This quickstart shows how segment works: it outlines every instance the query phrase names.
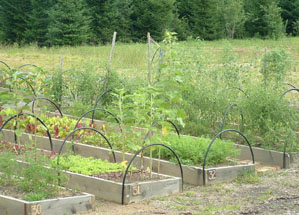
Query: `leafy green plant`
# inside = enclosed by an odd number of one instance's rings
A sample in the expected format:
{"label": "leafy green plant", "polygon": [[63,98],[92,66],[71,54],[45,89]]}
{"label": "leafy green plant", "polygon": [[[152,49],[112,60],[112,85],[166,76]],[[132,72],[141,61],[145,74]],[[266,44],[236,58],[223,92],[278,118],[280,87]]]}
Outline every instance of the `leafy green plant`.
{"label": "leafy green plant", "polygon": [[270,87],[271,83],[272,84],[276,85],[273,87],[276,87],[283,82],[287,72],[287,70],[289,67],[289,57],[288,53],[284,50],[278,50],[274,49],[276,50],[266,51],[266,52],[262,59],[263,66],[262,64],[260,72],[263,76],[263,81],[266,87]]}
{"label": "leafy green plant", "polygon": [[[15,153],[15,150],[11,150],[11,148],[6,148],[8,149],[0,150],[0,184],[7,185],[12,185],[16,186],[18,190],[24,194],[24,199],[30,201],[42,200],[48,198],[57,196],[61,188],[57,184],[62,185],[66,182],[66,178],[64,174],[57,174],[57,171],[49,168],[45,168],[45,164],[49,164],[49,157],[45,156],[38,151],[34,149],[28,150],[24,150],[21,155]],[[25,166],[21,166],[24,164],[19,164],[15,159],[21,159],[26,162]]]}
{"label": "leafy green plant", "polygon": [[53,99],[54,103],[55,101],[61,108],[62,103],[62,99],[64,91],[62,71],[58,70],[56,71],[54,71],[48,78],[43,81],[43,83],[46,89],[45,94],[46,95]]}
{"label": "leafy green plant", "polygon": [[53,169],[45,168],[45,164],[49,164],[49,157],[43,156],[38,153],[34,153],[34,156],[26,154],[26,162],[28,162],[28,166],[21,169],[20,173],[22,177],[22,181],[17,183],[20,190],[24,192],[28,193],[24,199],[26,200],[33,201],[39,199],[44,199],[55,196],[59,192],[59,188],[58,184],[63,185],[66,181],[66,177],[62,174],[58,174]]}
{"label": "leafy green plant", "polygon": [[[160,141],[164,144],[172,148],[176,152],[180,159],[183,164],[190,165],[202,165],[207,148],[209,143],[210,143],[211,139],[203,137],[196,139],[191,137],[185,136],[178,137],[175,135],[166,135],[168,136],[153,137],[154,139]],[[230,141],[217,139],[213,144],[209,152],[207,159],[206,165],[210,166],[220,164],[227,161],[227,159],[235,159],[240,151],[234,148],[234,143]],[[161,148],[161,158],[169,160],[175,162],[177,162],[172,152],[165,148]],[[157,158],[159,151],[157,147],[154,152],[154,153]]]}
{"label": "leafy green plant", "polygon": [[177,33],[175,32],[171,32],[167,30],[164,32],[164,35],[163,42],[167,44],[171,44],[177,41],[178,40],[177,35]]}
{"label": "leafy green plant", "polygon": [[0,150],[0,170],[1,174],[0,175],[0,184],[5,185],[14,184],[17,179],[18,175],[17,177],[15,174],[18,169],[18,164],[16,160],[14,158],[17,156],[14,154],[6,151]]}
{"label": "leafy green plant", "polygon": [[122,152],[122,156],[123,162],[125,159],[125,154],[124,154],[129,148],[129,151],[136,151],[140,148],[138,146],[134,144],[135,142],[134,140],[136,136],[132,129],[128,126],[124,126],[124,122],[128,122],[128,125],[130,125],[134,119],[132,117],[132,113],[133,109],[131,99],[131,95],[124,89],[117,89],[115,93],[111,93],[114,98],[115,99],[111,102],[114,106],[114,111],[120,121],[120,125],[123,130],[119,135],[112,135],[112,142],[113,140],[115,146]]}
{"label": "leafy green plant", "polygon": [[30,87],[28,84],[29,83],[33,84],[36,78],[35,74],[31,76],[30,79],[22,72],[21,72],[14,69],[6,71],[6,72],[8,79],[4,82],[4,86],[1,87],[5,87],[8,88],[12,91],[1,91],[0,94],[0,105],[9,104],[7,105],[15,106],[20,112],[20,107],[17,105],[21,102],[26,102],[26,103],[31,101],[30,97],[32,96],[33,92],[27,89]]}
{"label": "leafy green plant", "polygon": [[[77,155],[71,155],[67,156],[61,156],[60,159],[59,164],[61,168],[67,170],[78,173],[90,176],[99,174],[103,173],[120,172],[124,170],[124,166],[123,163],[111,163],[106,160],[104,161],[100,159],[95,159],[92,157],[84,157]],[[52,167],[57,167],[57,158],[56,158],[52,160]],[[136,168],[132,166],[131,170],[136,170]]]}
{"label": "leafy green plant", "polygon": [[244,111],[244,117],[246,120],[245,135],[251,140],[252,144],[256,146],[260,146],[264,148],[273,149],[282,149],[281,145],[281,140],[283,140],[285,135],[288,134],[288,129],[295,123],[294,121],[297,117],[297,112],[295,107],[290,107],[287,101],[279,97],[280,93],[279,89],[266,89],[261,85],[257,85],[254,89],[249,90],[249,97],[243,100],[241,106]]}

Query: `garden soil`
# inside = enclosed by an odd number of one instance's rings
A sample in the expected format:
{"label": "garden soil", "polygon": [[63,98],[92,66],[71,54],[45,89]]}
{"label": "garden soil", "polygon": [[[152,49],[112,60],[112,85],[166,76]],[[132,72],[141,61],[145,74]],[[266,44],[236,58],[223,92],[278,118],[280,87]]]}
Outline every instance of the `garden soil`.
{"label": "garden soil", "polygon": [[258,167],[258,176],[246,176],[238,179],[232,182],[220,184],[210,185],[205,187],[201,186],[196,187],[186,185],[184,192],[166,197],[159,197],[128,205],[121,205],[105,201],[97,200],[97,204],[96,211],[89,215],[200,215],[217,214],[222,215],[239,214],[243,215],[256,214],[270,215],[274,214],[281,215],[299,215],[299,164],[296,164],[293,168],[285,170],[276,168]]}

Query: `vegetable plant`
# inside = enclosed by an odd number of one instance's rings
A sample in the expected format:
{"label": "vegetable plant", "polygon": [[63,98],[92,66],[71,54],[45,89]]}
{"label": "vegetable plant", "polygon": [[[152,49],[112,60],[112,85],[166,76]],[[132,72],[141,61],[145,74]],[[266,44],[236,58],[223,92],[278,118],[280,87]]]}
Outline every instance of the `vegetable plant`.
{"label": "vegetable plant", "polygon": [[[24,193],[24,199],[30,201],[42,200],[48,198],[55,197],[60,193],[60,188],[58,185],[59,181],[61,186],[66,182],[66,178],[64,174],[57,174],[57,172],[52,169],[46,168],[43,166],[49,163],[50,159],[49,157],[44,155],[35,149],[18,151],[22,153],[16,153],[16,147],[6,147],[9,145],[5,144],[5,147],[0,150],[0,184],[4,186],[15,186],[19,192]],[[20,159],[26,162],[26,167],[23,167],[15,160]]]}
{"label": "vegetable plant", "polygon": [[[176,152],[180,159],[183,164],[188,165],[193,165],[197,166],[202,165],[206,151],[211,140],[210,138],[202,137],[196,138],[185,136],[177,137],[179,136],[168,134],[170,135],[158,135],[153,137],[153,140],[156,140],[170,147]],[[235,149],[234,142],[226,140],[217,139],[211,148],[207,158],[207,165],[210,166],[220,164],[228,161],[228,159],[235,159],[239,153],[239,150]],[[173,154],[168,150],[164,148],[154,150],[154,154],[157,158],[160,152],[160,158],[172,161],[172,162],[176,162],[176,159]]]}
{"label": "vegetable plant", "polygon": [[[77,155],[69,155],[67,156],[61,156],[59,162],[60,167],[63,169],[68,170],[72,172],[78,173],[90,176],[99,174],[103,173],[122,172],[125,166],[121,163],[113,163],[106,161],[108,160],[95,159],[92,157],[84,157]],[[52,167],[57,167],[57,156],[56,158],[52,160]],[[136,170],[135,166],[130,170]]]}

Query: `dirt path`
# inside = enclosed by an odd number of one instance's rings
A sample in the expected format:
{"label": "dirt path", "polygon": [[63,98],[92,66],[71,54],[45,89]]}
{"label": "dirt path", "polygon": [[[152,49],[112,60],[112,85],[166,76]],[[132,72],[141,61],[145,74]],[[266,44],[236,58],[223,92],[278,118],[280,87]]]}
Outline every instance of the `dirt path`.
{"label": "dirt path", "polygon": [[145,201],[124,206],[117,204],[104,201],[97,201],[97,211],[91,215],[157,215],[161,214],[174,215],[198,215],[219,214],[223,215],[236,214],[262,214],[266,215],[271,214],[299,215],[299,163],[296,167],[286,170],[268,171],[257,176],[248,175],[229,183],[212,185],[204,187],[187,186],[184,192],[179,194],[166,197],[160,197]]}

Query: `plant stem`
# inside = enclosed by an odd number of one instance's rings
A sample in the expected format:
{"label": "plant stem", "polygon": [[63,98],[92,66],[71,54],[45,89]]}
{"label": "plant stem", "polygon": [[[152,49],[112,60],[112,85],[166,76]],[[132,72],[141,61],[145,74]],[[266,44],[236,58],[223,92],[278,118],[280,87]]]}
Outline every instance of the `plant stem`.
{"label": "plant stem", "polygon": [[35,119],[35,123],[34,134],[34,142],[33,142],[35,149],[36,147],[36,141],[37,143],[36,138],[38,137],[36,137],[37,123],[37,119]]}
{"label": "plant stem", "polygon": [[[150,139],[150,144],[152,144],[152,133],[153,117],[153,95],[151,92],[150,99],[150,134],[149,141]],[[151,146],[150,148],[150,178],[152,178],[152,153],[153,151]]]}
{"label": "plant stem", "polygon": [[158,175],[160,172],[160,160],[161,156],[160,155],[161,149],[159,146],[158,157]]}

